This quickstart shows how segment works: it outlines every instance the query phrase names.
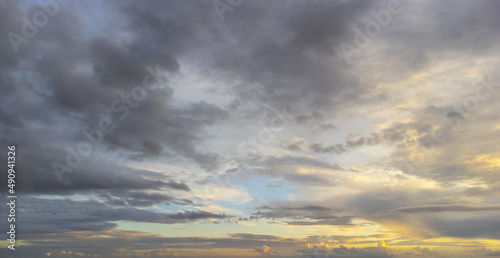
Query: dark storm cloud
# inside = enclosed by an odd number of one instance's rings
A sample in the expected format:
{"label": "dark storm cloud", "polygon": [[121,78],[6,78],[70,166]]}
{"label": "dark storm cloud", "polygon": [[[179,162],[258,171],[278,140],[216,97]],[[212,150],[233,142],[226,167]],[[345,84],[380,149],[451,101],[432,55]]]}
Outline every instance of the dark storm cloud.
{"label": "dark storm cloud", "polygon": [[[34,148],[30,150],[21,148],[27,147],[35,143],[29,143],[21,140],[16,142],[18,151],[22,156],[16,168],[21,172],[18,176],[20,183],[18,189],[26,193],[57,194],[64,195],[89,192],[95,190],[146,190],[171,189],[185,191],[190,191],[189,187],[184,183],[176,181],[164,175],[148,171],[133,169],[121,166],[109,164],[82,164],[77,171],[63,174],[63,184],[59,181],[50,166],[51,162],[55,160],[61,156],[65,157],[65,154],[57,152],[47,151],[39,154],[39,149]],[[4,189],[5,186],[0,186]]]}
{"label": "dark storm cloud", "polygon": [[[22,11],[19,7],[16,2],[12,1],[2,1],[0,4],[0,32],[3,37],[7,36],[9,32],[13,32],[13,28],[20,28],[22,23],[20,17],[22,17]],[[10,43],[6,38],[2,38],[0,42],[0,60],[2,60],[0,63],[0,68],[2,68],[2,75],[5,68],[14,65],[18,64],[18,58],[16,54],[12,48]],[[2,84],[2,86],[7,86]]]}
{"label": "dark storm cloud", "polygon": [[[145,222],[166,224],[185,223],[192,221],[211,219],[223,220],[231,217],[225,214],[216,214],[203,211],[186,211],[170,213],[164,213],[156,212],[129,207],[122,207],[114,208],[101,202],[93,201],[77,201],[57,199],[23,198],[23,203],[29,208],[29,212],[22,212],[17,219],[22,227],[21,229],[23,234],[38,234],[57,233],[75,231],[91,231],[108,230],[116,227],[115,221]],[[140,198],[144,197],[142,193],[130,193],[129,195],[133,197]]]}
{"label": "dark storm cloud", "polygon": [[[30,108],[26,108],[18,103],[10,101],[4,104],[8,109],[0,107],[0,119],[5,122],[7,127],[19,127],[23,125],[23,120],[59,120],[64,121],[76,119],[80,130],[76,130],[71,140],[82,136],[80,131],[97,127],[102,116],[109,115],[110,105],[124,93],[128,93],[133,86],[140,85],[148,74],[147,68],[161,67],[162,71],[179,72],[180,66],[174,54],[178,54],[183,42],[197,35],[194,28],[187,30],[186,26],[179,27],[179,21],[175,21],[175,12],[168,14],[171,18],[166,18],[145,6],[120,2],[116,2],[122,12],[114,13],[114,18],[123,19],[124,23],[114,33],[128,33],[130,38],[122,38],[120,44],[114,38],[86,33],[89,25],[85,24],[78,15],[78,11],[84,11],[78,3],[71,3],[61,7],[57,15],[27,44],[23,45],[19,55],[13,55],[11,49],[5,47],[0,51],[6,51],[2,65],[9,65],[9,69],[3,70],[0,82],[7,89],[17,89],[19,97],[35,99],[37,101],[26,101]],[[139,103],[137,108],[129,109],[130,115],[123,122],[114,117],[115,135],[104,138],[104,142],[115,151],[124,151],[137,160],[160,155],[165,147],[175,153],[192,158],[205,168],[215,168],[219,157],[215,154],[199,152],[193,145],[199,138],[204,126],[213,124],[228,117],[227,112],[212,104],[199,102],[180,109],[169,104],[173,92],[171,88],[149,92],[147,101]],[[12,17],[1,26],[5,33],[22,27],[23,23],[21,19],[22,10],[11,1],[6,1],[2,9],[10,14],[1,17]],[[18,72],[30,73],[34,80],[19,77]],[[29,10],[25,10],[29,18],[40,7],[33,7]],[[13,66],[20,60],[29,61],[20,66]],[[40,113],[36,118],[31,118],[33,109]],[[24,135],[32,135],[31,128],[27,128]],[[108,26],[118,25],[111,21]],[[24,85],[10,85],[18,84],[24,80]],[[17,117],[11,117],[14,111]],[[192,6],[203,6],[197,3]],[[37,89],[35,95],[32,89]],[[181,9],[185,8],[176,4]],[[43,47],[49,45],[54,47]]]}
{"label": "dark storm cloud", "polygon": [[[106,110],[116,97],[128,89],[141,83],[147,73],[146,68],[159,66],[164,70],[175,73],[182,69],[179,59],[195,47],[205,51],[200,57],[209,57],[202,65],[217,65],[213,68],[226,69],[251,83],[259,83],[269,96],[265,101],[281,104],[304,99],[306,106],[324,106],[335,93],[350,89],[351,82],[333,70],[325,70],[324,63],[333,53],[327,45],[346,36],[344,28],[350,19],[354,20],[372,5],[370,1],[332,2],[323,6],[301,2],[288,5],[286,13],[282,8],[284,4],[271,4],[270,9],[263,2],[247,3],[248,14],[232,17],[234,22],[221,24],[217,20],[212,6],[203,2],[181,3],[180,2],[140,4],[119,1],[106,4],[102,7],[118,7],[111,17],[121,21],[110,22],[105,29],[116,27],[114,36],[88,34],[86,25],[78,15],[78,4],[67,4],[30,44],[23,45],[23,53],[37,53],[36,58],[17,56],[31,61],[32,65],[18,67],[35,75],[40,93],[35,95],[37,99],[36,110],[41,113],[38,119],[47,121],[55,119],[68,122],[76,117],[78,130],[70,129],[67,133],[70,141],[82,136],[80,130],[90,130],[98,125],[100,116],[107,114]],[[136,161],[174,153],[189,157],[206,169],[216,169],[220,159],[217,154],[200,152],[194,144],[202,139],[203,129],[228,117],[228,112],[212,104],[203,102],[193,103],[186,107],[172,107],[170,100],[175,91],[175,85],[169,85],[172,89],[161,90],[148,94],[147,100],[139,104],[124,121],[114,119],[116,128],[113,135],[103,137],[110,152],[123,152]],[[263,17],[267,23],[279,17],[283,20],[270,29],[289,29],[284,42],[262,43],[258,41],[247,41],[249,30],[255,32],[254,38],[266,36],[258,26],[249,26],[255,17]],[[2,113],[15,112],[20,119],[2,119],[9,122],[9,126],[22,126],[24,114],[29,112],[15,103],[9,103],[9,110]],[[296,117],[298,121],[305,121],[312,117],[321,117],[318,107],[313,107],[311,112]],[[18,16],[12,16],[12,21],[6,22],[6,31],[22,24]],[[243,55],[218,55],[217,48],[223,48]],[[238,44],[228,44],[227,38],[233,38]],[[7,8],[20,9],[8,1]],[[9,72],[7,79],[15,79],[16,75]],[[55,48],[44,48],[43,44],[52,44]],[[23,134],[33,135],[29,127]],[[250,57],[254,62],[241,62]],[[320,55],[309,55],[310,50]],[[21,90],[32,90],[25,86]]]}
{"label": "dark storm cloud", "polygon": [[0,120],[4,125],[13,127],[14,128],[19,127],[23,127],[24,124],[18,118],[12,114],[9,114],[0,109]]}
{"label": "dark storm cloud", "polygon": [[[64,7],[38,35],[20,48],[20,53],[16,56],[8,41],[2,40],[0,44],[0,82],[3,92],[0,110],[0,127],[2,131],[1,142],[16,144],[19,153],[17,190],[27,195],[34,194],[56,195],[93,194],[99,195],[116,208],[112,208],[102,203],[36,199],[26,200],[27,209],[19,218],[23,225],[20,229],[23,235],[56,232],[111,230],[116,227],[115,221],[122,220],[170,224],[209,219],[225,219],[229,216],[199,211],[189,211],[165,214],[136,209],[135,207],[174,203],[178,205],[192,205],[192,200],[177,199],[171,190],[190,191],[188,185],[157,173],[133,169],[109,163],[106,156],[97,158],[87,157],[75,171],[63,174],[64,182],[60,183],[50,165],[55,161],[65,161],[67,157],[66,147],[74,148],[79,141],[86,139],[81,130],[90,130],[98,126],[100,118],[109,114],[110,105],[124,93],[129,94],[132,87],[140,85],[148,74],[147,67],[157,68],[174,74],[181,68],[175,56],[185,39],[183,29],[172,29],[180,21],[164,20],[150,15],[148,11],[144,13],[134,12],[133,7],[125,17],[123,27],[116,27],[116,32],[130,35],[130,41],[124,39],[119,43],[112,36],[87,34],[89,28],[83,23],[76,2]],[[188,103],[181,107],[171,105],[170,100],[175,91],[170,88],[148,92],[148,98],[137,105],[123,121],[117,116],[113,117],[116,129],[110,137],[104,136],[104,144],[93,148],[102,153],[134,155],[142,159],[158,157],[168,151],[190,158],[207,168],[217,167],[218,155],[209,153],[200,153],[194,145],[203,139],[203,128],[228,118],[228,112],[211,103],[203,102]],[[21,9],[15,1],[2,1],[0,31],[3,36],[12,30],[20,29],[23,25]],[[151,190],[170,191],[166,194],[146,192]],[[26,12],[31,15],[37,9],[32,9]],[[158,24],[150,27],[147,22]],[[7,189],[2,185],[2,192]]]}
{"label": "dark storm cloud", "polygon": [[[144,39],[140,38],[136,42],[132,42],[129,46],[120,47],[104,39],[96,39],[90,46],[92,55],[92,60],[95,73],[99,78],[103,85],[110,86],[123,87],[130,86],[130,82],[141,82],[144,76],[143,72],[145,67],[155,64],[159,65],[164,69],[175,71],[179,70],[179,65],[175,59],[167,52],[168,48],[164,48],[152,47],[152,45],[142,41]],[[160,42],[153,42],[156,44],[160,44]]]}
{"label": "dark storm cloud", "polygon": [[161,144],[161,143],[155,141],[149,140],[144,140],[142,144],[144,148],[145,148],[147,153],[150,153],[154,155],[158,155],[162,152],[163,148]]}
{"label": "dark storm cloud", "polygon": [[303,113],[296,117],[297,122],[303,122],[321,116],[324,109],[334,104],[336,99],[356,98],[355,91],[362,91],[357,81],[342,74],[342,64],[336,61],[333,47],[342,41],[350,39],[349,25],[372,7],[372,1],[325,2],[321,3],[301,1],[291,3],[277,2],[251,1],[240,7],[245,10],[239,15],[232,15],[211,31],[213,37],[211,50],[213,54],[209,56],[208,65],[212,65],[221,72],[241,78],[243,82],[231,89],[235,92],[240,92],[240,98],[244,101],[248,84],[266,94],[258,98],[265,103],[281,107],[292,106]]}

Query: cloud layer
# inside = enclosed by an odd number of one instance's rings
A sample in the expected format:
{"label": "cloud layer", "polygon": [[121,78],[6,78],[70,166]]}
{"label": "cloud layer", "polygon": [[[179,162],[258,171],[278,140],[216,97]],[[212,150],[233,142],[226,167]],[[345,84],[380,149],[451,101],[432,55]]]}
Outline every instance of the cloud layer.
{"label": "cloud layer", "polygon": [[[493,1],[365,1],[223,1],[71,1],[21,2],[0,1],[0,125],[2,146],[16,145],[16,187],[19,197],[18,238],[21,244],[15,254],[3,247],[2,255],[17,257],[74,257],[86,255],[97,257],[240,257],[244,256],[321,257],[499,257],[499,142],[499,102],[498,52],[500,3]],[[8,184],[1,184],[0,189],[7,197]],[[1,159],[7,160],[7,151],[0,153]],[[2,230],[9,226],[2,220]]]}

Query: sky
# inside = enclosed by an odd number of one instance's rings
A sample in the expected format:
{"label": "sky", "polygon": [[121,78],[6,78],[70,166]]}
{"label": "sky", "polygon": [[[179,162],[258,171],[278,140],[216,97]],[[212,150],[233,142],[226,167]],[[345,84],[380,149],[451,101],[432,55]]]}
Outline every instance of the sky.
{"label": "sky", "polygon": [[[239,0],[95,1],[56,0],[26,1],[0,0],[0,126],[1,160],[8,161],[8,146],[16,147],[16,250],[11,250],[9,240],[1,241],[0,257],[493,257],[500,255],[500,76],[496,74],[500,65],[500,1],[477,0],[309,0]],[[1,185],[0,229],[8,232],[8,168],[3,167]]]}

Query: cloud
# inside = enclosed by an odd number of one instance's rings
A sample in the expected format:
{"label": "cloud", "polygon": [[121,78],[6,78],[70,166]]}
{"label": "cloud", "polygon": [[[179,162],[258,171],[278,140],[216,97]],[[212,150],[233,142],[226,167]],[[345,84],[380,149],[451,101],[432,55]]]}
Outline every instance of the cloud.
{"label": "cloud", "polygon": [[482,206],[478,206],[456,205],[435,205],[433,206],[410,207],[396,209],[394,212],[414,213],[435,212],[466,212],[487,211],[496,211],[500,210],[500,206],[496,205]]}
{"label": "cloud", "polygon": [[268,254],[266,253],[269,251],[269,247],[265,245],[264,245],[259,248],[255,249],[255,251],[256,251],[262,255]]}
{"label": "cloud", "polygon": [[[210,220],[220,220],[229,219],[231,215],[211,213],[199,210],[194,210],[164,213],[151,211],[128,206],[113,207],[103,203],[94,200],[82,201],[75,201],[67,199],[55,199],[27,198],[22,201],[31,208],[29,213],[19,214],[19,220],[22,220],[26,228],[23,233],[36,238],[38,234],[61,233],[75,231],[91,231],[110,230],[117,227],[116,221],[144,222],[165,224],[186,223],[191,221]],[[139,206],[146,206],[136,198],[130,202],[140,202],[135,204]],[[164,196],[156,196],[163,200]],[[148,201],[155,201],[151,197]],[[135,195],[141,195],[141,193],[135,193]],[[129,194],[134,196],[134,193]]]}
{"label": "cloud", "polygon": [[327,146],[323,146],[325,145],[318,143],[316,143],[311,145],[311,148],[314,152],[319,153],[331,153],[340,154],[347,151],[343,145],[341,144]]}
{"label": "cloud", "polygon": [[330,247],[329,245],[324,243],[318,244],[307,244],[305,248],[298,251],[302,253],[307,257],[320,257],[324,256],[329,257],[393,257],[393,255],[387,250],[383,248],[375,248],[371,247],[365,248],[360,248],[341,246],[337,248]]}
{"label": "cloud", "polygon": [[[401,1],[402,12],[383,23],[389,1],[245,1],[225,12],[225,21],[221,21],[212,1],[110,1],[92,2],[72,1],[60,5],[56,15],[48,15],[47,25],[36,26],[37,34],[13,49],[9,33],[23,34],[35,14],[48,12],[36,3],[0,2],[0,50],[0,143],[17,145],[16,188],[24,202],[19,232],[28,243],[19,250],[22,257],[36,257],[48,253],[53,257],[83,254],[110,257],[143,256],[196,256],[219,255],[218,249],[238,249],[246,254],[259,252],[266,255],[315,256],[316,251],[336,257],[436,256],[445,254],[421,247],[404,251],[389,250],[393,245],[410,242],[411,247],[440,237],[453,238],[446,246],[463,246],[461,240],[499,239],[496,200],[500,191],[497,85],[485,85],[484,75],[496,83],[500,3],[492,1]],[[194,233],[208,223],[220,223],[213,232],[231,235],[224,237],[164,237],[146,233],[118,231],[117,221],[170,225],[190,222]],[[363,231],[365,236],[335,235],[328,241],[307,242],[303,239],[257,233],[270,223],[284,232],[299,225],[306,235],[312,230],[343,227]],[[237,148],[248,138],[260,138],[273,121],[284,126],[254,153],[242,155]],[[72,153],[79,150],[77,144],[99,138],[95,130],[105,118],[113,122],[114,132],[107,134],[79,161]],[[253,233],[234,231],[227,223],[236,222],[232,214],[213,213],[213,209],[237,211],[239,217],[254,219]],[[143,101],[134,100],[134,87],[160,79],[162,88],[146,91]],[[51,164],[66,164],[69,160],[79,164],[58,179]],[[469,250],[455,255],[486,256],[499,254],[497,250]],[[355,46],[350,65],[339,50],[341,43]],[[392,237],[374,237],[377,226],[389,230]],[[446,141],[435,143],[435,133],[444,128]],[[226,173],[230,179],[220,182],[212,175]],[[366,38],[370,29],[381,28],[378,36]],[[346,247],[346,241],[374,247]],[[489,247],[487,243],[473,243],[466,248]],[[0,152],[0,159],[7,160],[7,152]],[[400,162],[411,162],[410,166],[400,166]],[[248,211],[248,205],[261,207]],[[358,47],[365,38],[367,46]],[[216,194],[206,192],[216,188]]]}
{"label": "cloud", "polygon": [[[199,251],[216,248],[217,249],[229,249],[233,250],[238,249],[246,251],[254,251],[256,245],[261,247],[257,250],[267,249],[268,253],[264,254],[272,256],[278,254],[275,252],[269,252],[270,248],[287,249],[294,249],[300,239],[267,241],[249,239],[234,237],[229,238],[221,237],[164,237],[139,231],[132,231],[113,229],[112,230],[89,232],[83,232],[75,233],[69,232],[58,235],[54,234],[48,234],[47,239],[53,240],[48,244],[39,240],[33,239],[25,240],[30,243],[23,249],[19,249],[20,255],[38,255],[42,253],[50,252],[54,255],[61,255],[63,258],[63,250],[70,258],[69,254],[83,253],[88,255],[107,254],[107,257],[125,257],[134,253],[139,257],[163,257],[177,253],[176,255],[204,253]],[[98,238],[95,237],[100,235],[106,237]],[[87,249],[92,246],[94,249]]]}
{"label": "cloud", "polygon": [[486,215],[469,216],[464,218],[452,218],[446,219],[442,217],[436,217],[427,219],[428,227],[431,228],[440,234],[445,236],[463,238],[480,238],[480,237],[492,239],[500,239],[500,234],[498,234],[498,214]]}
{"label": "cloud", "polygon": [[271,220],[281,219],[285,223],[289,225],[307,226],[308,225],[352,225],[352,217],[348,216],[339,216],[334,214],[341,212],[339,209],[320,206],[316,206],[308,205],[310,206],[294,207],[278,207],[274,208],[268,207],[257,207],[258,211],[253,213],[250,219],[273,219]]}
{"label": "cloud", "polygon": [[323,124],[321,125],[321,129],[326,130],[334,129],[338,129],[334,124],[328,123],[330,124]]}
{"label": "cloud", "polygon": [[307,150],[309,146],[309,142],[303,138],[297,137],[295,137],[290,144],[286,146],[287,149],[291,151],[298,151]]}

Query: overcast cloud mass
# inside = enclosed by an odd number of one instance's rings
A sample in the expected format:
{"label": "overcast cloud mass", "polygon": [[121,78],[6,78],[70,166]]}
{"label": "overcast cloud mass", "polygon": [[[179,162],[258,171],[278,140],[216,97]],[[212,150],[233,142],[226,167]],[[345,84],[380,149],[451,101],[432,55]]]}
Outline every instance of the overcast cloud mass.
{"label": "overcast cloud mass", "polygon": [[[439,257],[500,257],[500,74],[500,1],[474,0],[287,0],[180,0],[152,1],[0,0],[0,124],[1,160],[7,162],[7,146],[16,145],[16,250],[9,249],[10,241],[1,241],[0,257]],[[0,228],[8,239],[8,167],[2,170]]]}

